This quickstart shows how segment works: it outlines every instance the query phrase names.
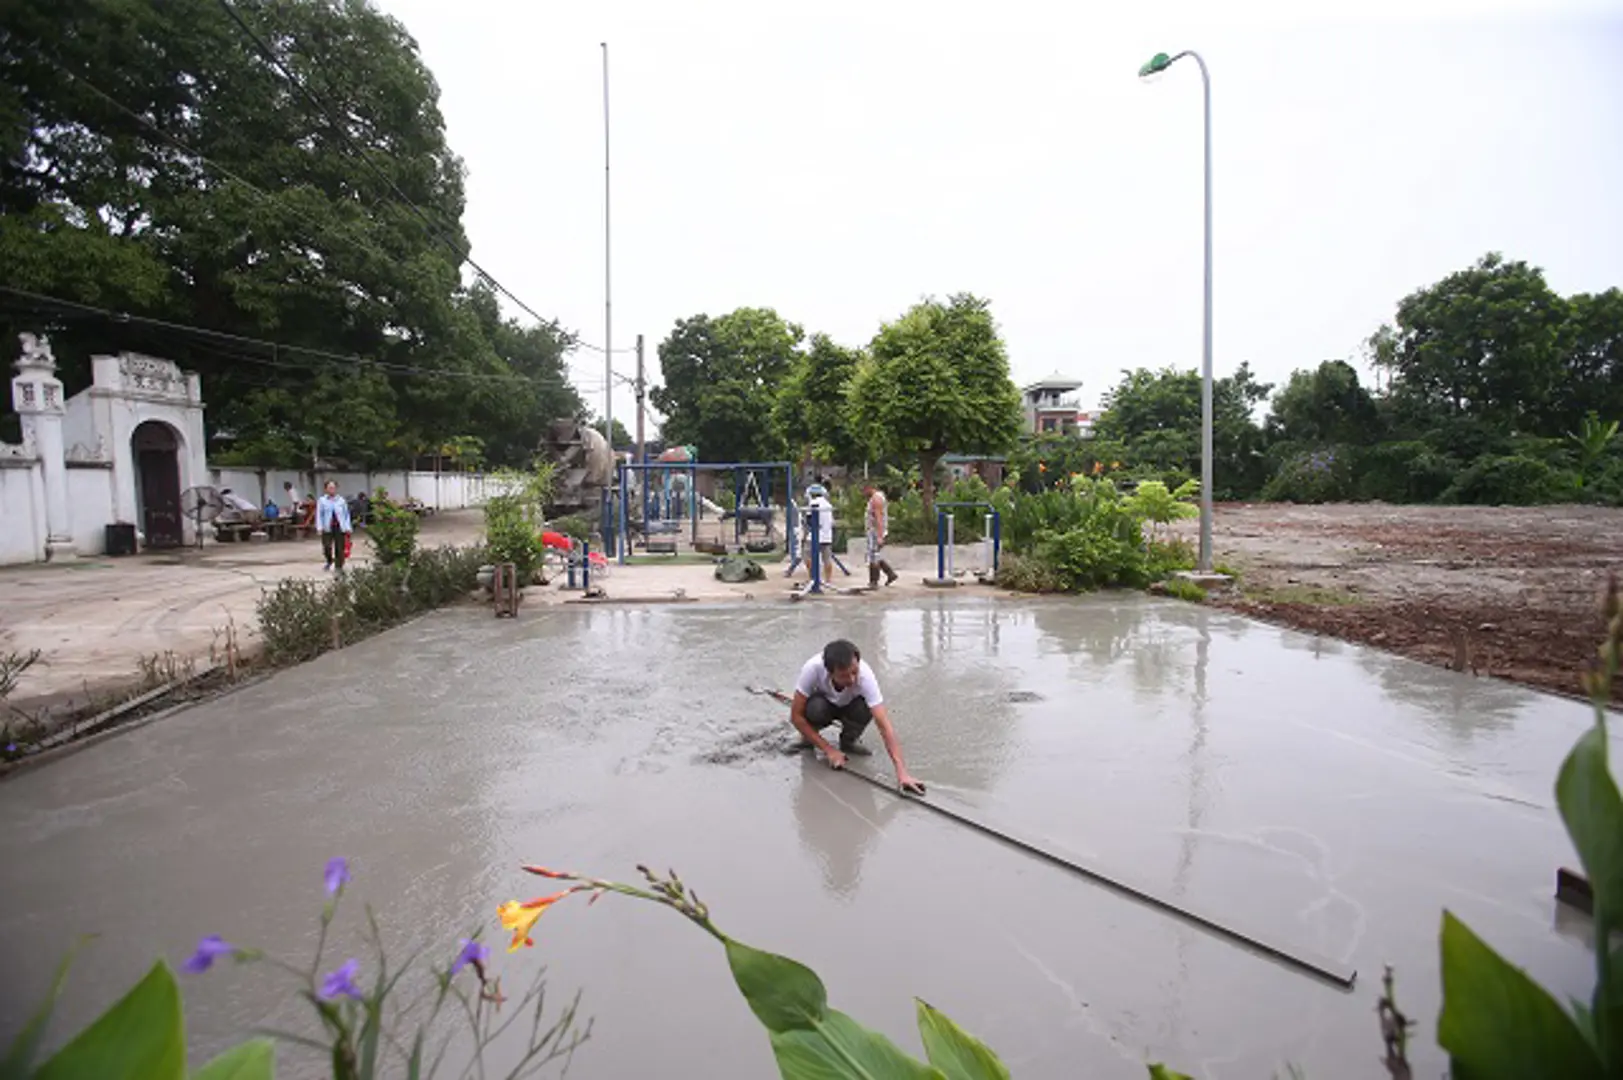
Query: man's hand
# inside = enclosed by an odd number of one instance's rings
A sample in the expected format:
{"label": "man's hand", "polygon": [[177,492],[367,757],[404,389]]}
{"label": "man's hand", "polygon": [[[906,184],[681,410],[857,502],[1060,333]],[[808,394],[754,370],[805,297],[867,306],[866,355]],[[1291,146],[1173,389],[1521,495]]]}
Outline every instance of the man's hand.
{"label": "man's hand", "polygon": [[847,760],[846,754],[831,746],[826,752],[827,761],[831,768],[840,770],[845,767]]}
{"label": "man's hand", "polygon": [[925,785],[904,771],[898,775],[899,787],[903,793],[922,797],[925,793]]}

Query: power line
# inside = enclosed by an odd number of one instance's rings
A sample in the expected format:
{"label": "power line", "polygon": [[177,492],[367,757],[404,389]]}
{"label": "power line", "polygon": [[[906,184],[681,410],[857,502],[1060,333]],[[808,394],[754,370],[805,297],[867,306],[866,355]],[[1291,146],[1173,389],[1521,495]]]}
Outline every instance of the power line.
{"label": "power line", "polygon": [[143,325],[205,338],[271,349],[273,358],[232,354],[234,358],[273,367],[310,372],[310,366],[284,362],[277,358],[284,353],[309,355],[365,369],[374,369],[390,374],[435,378],[465,379],[500,382],[530,382],[551,389],[570,387],[568,379],[526,375],[516,372],[504,374],[427,369],[350,354],[343,354],[302,346],[291,345],[144,316],[138,316],[7,286],[0,285],[0,292],[97,316],[116,323]]}
{"label": "power line", "polygon": [[[364,148],[356,145],[342,122],[320,98],[296,77],[274,50],[245,21],[230,0],[219,0],[221,7],[265,57],[294,89],[321,112],[341,140],[353,151],[352,155],[383,181],[399,200],[419,217],[432,234],[449,248],[459,260],[467,262],[488,284],[538,321],[544,323],[550,322],[509,290],[497,279],[472,258],[469,249],[460,247],[443,232],[428,214],[413,202],[398,186],[391,177],[374,163]],[[583,341],[576,342],[583,347],[602,353],[606,352],[605,348]],[[313,59],[314,66],[319,70],[320,62]]]}

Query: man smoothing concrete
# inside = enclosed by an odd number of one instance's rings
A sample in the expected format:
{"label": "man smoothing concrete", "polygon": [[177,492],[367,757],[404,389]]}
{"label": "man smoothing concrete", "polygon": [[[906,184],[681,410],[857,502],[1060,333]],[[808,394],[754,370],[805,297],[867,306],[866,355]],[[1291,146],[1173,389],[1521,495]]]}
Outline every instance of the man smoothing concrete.
{"label": "man smoothing concrete", "polygon": [[[876,724],[894,766],[899,786],[906,792],[922,796],[925,786],[908,773],[897,737],[890,722],[875,674],[852,642],[841,639],[828,643],[821,653],[807,660],[797,680],[789,719],[802,738],[802,747],[822,750],[832,768],[841,769],[846,763],[847,755],[866,756],[872,752],[858,743],[870,720]],[[838,750],[821,736],[820,730],[837,722],[842,730]]]}

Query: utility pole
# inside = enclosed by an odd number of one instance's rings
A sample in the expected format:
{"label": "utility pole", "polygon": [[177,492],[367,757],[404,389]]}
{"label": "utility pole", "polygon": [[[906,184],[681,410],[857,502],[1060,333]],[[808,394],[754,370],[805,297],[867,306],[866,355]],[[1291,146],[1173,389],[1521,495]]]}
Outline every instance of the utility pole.
{"label": "utility pole", "polygon": [[603,96],[605,167],[604,188],[605,192],[604,213],[605,257],[605,326],[604,343],[605,365],[604,406],[605,436],[611,451],[611,460],[616,460],[613,455],[612,434],[613,415],[612,398],[614,376],[613,367],[612,310],[611,294],[610,197],[609,79],[608,49],[605,41],[601,43],[603,63]]}
{"label": "utility pole", "polygon": [[644,359],[644,339],[642,334],[638,334],[636,340],[636,376],[635,389],[637,406],[636,429],[636,461],[641,464],[646,462],[645,441],[645,409],[646,389]]}

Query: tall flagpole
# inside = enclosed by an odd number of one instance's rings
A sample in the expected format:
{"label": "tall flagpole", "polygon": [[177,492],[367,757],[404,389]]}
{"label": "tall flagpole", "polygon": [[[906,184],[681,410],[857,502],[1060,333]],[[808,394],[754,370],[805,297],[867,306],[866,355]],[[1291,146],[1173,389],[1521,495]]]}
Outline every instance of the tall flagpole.
{"label": "tall flagpole", "polygon": [[604,190],[605,325],[604,336],[605,368],[604,402],[605,436],[613,455],[612,436],[613,412],[612,407],[613,369],[611,247],[610,242],[610,185],[609,84],[608,49],[606,42],[601,44],[603,56],[604,159],[605,163]]}

